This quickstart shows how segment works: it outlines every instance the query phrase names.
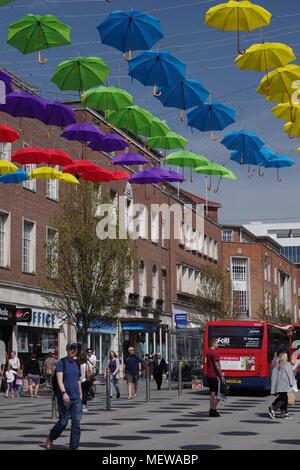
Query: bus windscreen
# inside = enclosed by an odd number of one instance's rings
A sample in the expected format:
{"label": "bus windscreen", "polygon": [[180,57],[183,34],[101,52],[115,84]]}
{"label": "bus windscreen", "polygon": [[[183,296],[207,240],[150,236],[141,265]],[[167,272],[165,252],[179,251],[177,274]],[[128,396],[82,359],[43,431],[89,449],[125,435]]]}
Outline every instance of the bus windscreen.
{"label": "bus windscreen", "polygon": [[261,349],[262,345],[263,335],[263,327],[243,326],[209,326],[208,337],[209,340],[216,338],[218,339],[218,344],[220,349],[230,348],[233,349]]}

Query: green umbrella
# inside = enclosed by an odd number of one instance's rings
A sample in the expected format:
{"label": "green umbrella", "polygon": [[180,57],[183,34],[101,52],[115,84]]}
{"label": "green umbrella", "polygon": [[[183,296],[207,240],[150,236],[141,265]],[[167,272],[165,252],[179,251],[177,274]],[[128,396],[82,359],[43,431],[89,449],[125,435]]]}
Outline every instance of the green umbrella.
{"label": "green umbrella", "polygon": [[24,54],[32,53],[38,51],[38,59],[39,63],[47,63],[46,59],[41,59],[40,51],[52,47],[67,45],[71,44],[70,37],[71,31],[71,27],[65,24],[52,15],[47,15],[41,16],[28,14],[8,27],[8,36],[7,43],[18,49]]}
{"label": "green umbrella", "polygon": [[169,131],[170,133],[170,129],[168,125],[157,117],[153,117],[151,125],[151,127],[148,133],[143,135],[152,138],[150,137],[165,136]]}
{"label": "green umbrella", "polygon": [[125,129],[129,131],[135,135],[143,135],[150,128],[153,117],[149,112],[140,107],[136,105],[131,105],[114,112],[109,113],[107,117],[107,121],[119,128]]}
{"label": "green umbrella", "polygon": [[208,175],[210,176],[210,182],[208,188],[209,191],[211,188],[211,177],[214,175],[220,176],[219,181],[217,187],[214,191],[216,193],[218,192],[220,184],[222,178],[226,178],[234,180],[237,179],[236,175],[230,170],[224,167],[213,162],[209,162],[209,163],[205,165],[201,164],[200,166],[195,168],[194,171],[197,173]]}
{"label": "green umbrella", "polygon": [[147,141],[147,145],[151,148],[161,148],[166,150],[168,149],[172,149],[183,148],[188,144],[188,140],[183,137],[180,135],[175,133],[175,132],[170,131],[166,133],[168,134],[152,137]]}
{"label": "green umbrella", "polygon": [[0,0],[0,6],[4,5],[14,0]]}
{"label": "green umbrella", "polygon": [[82,94],[81,99],[83,105],[91,108],[97,111],[116,111],[120,109],[133,104],[133,97],[126,91],[122,89],[110,86],[99,86],[99,87],[91,89],[86,92]]}
{"label": "green umbrella", "polygon": [[75,90],[81,92],[97,86],[104,82],[110,72],[110,69],[102,59],[97,57],[77,57],[73,59],[65,61],[60,63],[51,79],[61,90]]}
{"label": "green umbrella", "polygon": [[209,160],[205,157],[199,154],[193,153],[195,152],[183,151],[177,151],[179,152],[174,152],[170,154],[166,157],[166,164],[175,165],[182,167],[193,167],[193,168],[207,165],[209,164]]}

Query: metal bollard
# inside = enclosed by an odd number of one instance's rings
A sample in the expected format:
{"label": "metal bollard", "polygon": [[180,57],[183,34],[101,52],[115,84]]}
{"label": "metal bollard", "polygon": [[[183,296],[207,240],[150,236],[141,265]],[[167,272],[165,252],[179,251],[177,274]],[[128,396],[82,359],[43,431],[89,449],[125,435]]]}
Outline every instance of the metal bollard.
{"label": "metal bollard", "polygon": [[168,390],[171,391],[172,389],[172,372],[171,355],[171,334],[169,329],[168,331]]}
{"label": "metal bollard", "polygon": [[178,396],[182,396],[182,361],[179,361],[178,364]]}
{"label": "metal bollard", "polygon": [[108,367],[106,370],[106,411],[111,411],[111,400],[110,396],[111,392],[110,387],[111,389],[110,378],[110,370]]}
{"label": "metal bollard", "polygon": [[150,403],[150,368],[148,364],[146,367],[146,402],[149,403]]}

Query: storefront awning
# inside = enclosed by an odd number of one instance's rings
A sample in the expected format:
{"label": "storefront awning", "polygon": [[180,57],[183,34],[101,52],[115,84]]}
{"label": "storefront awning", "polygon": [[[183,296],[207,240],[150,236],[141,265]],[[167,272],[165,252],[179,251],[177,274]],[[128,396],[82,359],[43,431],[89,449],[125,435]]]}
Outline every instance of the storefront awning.
{"label": "storefront awning", "polygon": [[137,318],[132,320],[128,319],[124,321],[121,321],[121,326],[123,331],[133,331],[156,332],[158,327],[158,322],[154,320],[150,320],[146,321],[143,318],[140,322]]}

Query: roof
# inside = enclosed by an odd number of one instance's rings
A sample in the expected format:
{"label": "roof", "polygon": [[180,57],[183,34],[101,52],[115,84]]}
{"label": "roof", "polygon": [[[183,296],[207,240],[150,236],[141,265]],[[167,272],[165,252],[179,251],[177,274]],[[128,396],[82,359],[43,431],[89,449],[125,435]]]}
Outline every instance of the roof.
{"label": "roof", "polygon": [[[206,204],[206,200],[203,198],[188,191],[181,189],[180,188],[180,193],[186,196],[194,201],[195,203],[200,204]],[[221,204],[217,202],[208,200],[207,202],[209,207],[221,208]]]}

